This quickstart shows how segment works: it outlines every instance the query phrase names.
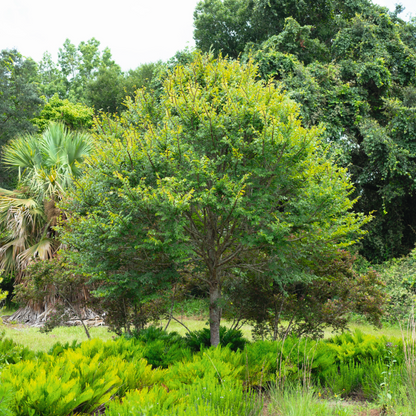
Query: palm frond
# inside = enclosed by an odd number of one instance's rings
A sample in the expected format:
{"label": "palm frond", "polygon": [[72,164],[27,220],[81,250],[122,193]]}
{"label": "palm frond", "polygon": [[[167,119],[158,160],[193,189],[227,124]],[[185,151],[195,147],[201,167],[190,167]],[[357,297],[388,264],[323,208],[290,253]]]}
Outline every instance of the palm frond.
{"label": "palm frond", "polygon": [[26,249],[26,241],[21,238],[6,238],[1,242],[0,253],[0,269],[7,274],[8,273],[18,271],[18,267],[17,260],[18,255]]}
{"label": "palm frond", "polygon": [[14,168],[20,168],[23,170],[30,170],[40,165],[42,159],[39,138],[32,135],[26,135],[13,140],[3,148],[3,163],[8,166]]}
{"label": "palm frond", "polygon": [[[51,225],[55,224],[59,210],[54,208],[54,202],[63,198],[66,190],[72,183],[74,177],[78,177],[81,172],[79,165],[88,157],[92,150],[92,139],[87,133],[71,133],[63,124],[51,123],[47,130],[39,137],[30,135],[18,138],[5,147],[3,159],[7,166],[19,169],[19,184],[18,189],[12,191],[0,188],[0,227],[7,234],[0,243],[0,268],[11,270],[22,271],[33,258],[47,259],[53,256],[59,244],[55,239],[50,237],[52,233]],[[45,209],[45,201],[51,201],[51,206],[46,216]]]}
{"label": "palm frond", "polygon": [[25,269],[30,262],[37,258],[41,260],[47,260],[52,258],[56,251],[57,246],[57,242],[52,238],[47,237],[44,235],[38,242],[32,245],[18,255],[16,259],[19,267],[19,269]]}

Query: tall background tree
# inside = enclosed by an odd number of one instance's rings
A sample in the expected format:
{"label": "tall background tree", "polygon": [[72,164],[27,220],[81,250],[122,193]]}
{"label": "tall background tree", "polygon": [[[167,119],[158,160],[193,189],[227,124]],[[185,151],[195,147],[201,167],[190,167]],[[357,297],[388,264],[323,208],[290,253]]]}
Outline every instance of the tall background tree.
{"label": "tall background tree", "polygon": [[[354,209],[358,212],[374,213],[375,219],[367,225],[369,233],[361,244],[361,253],[371,261],[380,262],[392,257],[407,254],[413,247],[416,241],[415,181],[416,177],[415,140],[415,90],[416,86],[415,21],[406,22],[398,17],[404,9],[398,5],[393,13],[366,0],[309,2],[305,1],[278,1],[228,2],[206,0],[199,3],[195,13],[195,37],[197,45],[204,50],[213,49],[216,54],[220,51],[231,56],[242,54],[246,60],[251,55],[259,63],[261,78],[276,80],[301,107],[303,125],[307,127],[324,125],[325,135],[340,163],[348,168],[356,189],[353,198],[360,197]],[[241,19],[238,26],[231,27],[228,20],[234,6],[242,12],[233,14],[233,19]],[[243,40],[234,44],[234,50],[230,49],[229,36]],[[259,37],[250,34],[250,29],[260,25],[263,29],[256,32]],[[211,44],[208,34],[213,31]]]}
{"label": "tall background tree", "polygon": [[[37,74],[37,68],[36,64],[33,60],[24,58],[17,50],[2,50],[0,53],[0,148],[9,140],[18,134],[31,133],[36,131],[36,127],[31,123],[31,119],[41,110],[43,103],[39,96],[36,80]],[[4,169],[0,169],[0,185],[5,186],[11,183]]]}

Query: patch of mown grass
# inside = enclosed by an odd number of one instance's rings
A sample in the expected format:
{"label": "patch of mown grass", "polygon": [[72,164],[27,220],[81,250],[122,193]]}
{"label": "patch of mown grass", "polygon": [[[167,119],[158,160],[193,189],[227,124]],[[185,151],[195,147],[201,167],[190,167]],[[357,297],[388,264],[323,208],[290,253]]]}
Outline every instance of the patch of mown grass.
{"label": "patch of mown grass", "polygon": [[[61,327],[55,328],[51,333],[41,333],[38,328],[34,328],[23,325],[16,324],[14,325],[4,325],[3,328],[6,332],[6,337],[10,338],[23,346],[27,346],[36,351],[46,351],[55,343],[59,341],[63,343],[70,342],[76,340],[80,342],[87,339],[84,331],[82,327]],[[358,329],[365,334],[369,334],[377,336],[397,337],[401,339],[401,331],[399,327],[386,327],[381,329],[377,329],[369,325],[353,323],[349,325],[351,331]],[[182,322],[190,331],[200,330],[209,325],[207,321],[203,320],[187,318],[183,317]],[[99,338],[103,340],[107,340],[117,336],[113,333],[109,332],[106,327],[93,327],[90,330],[92,338]],[[188,332],[186,328],[177,321],[172,320],[169,325],[168,330],[170,332],[174,331],[183,336]],[[251,331],[252,327],[249,325],[244,325],[241,329],[244,337],[249,340],[252,340]],[[329,328],[325,333],[325,338],[329,338],[334,335]],[[158,323],[163,329],[166,325],[167,321],[165,320]],[[228,327],[232,326],[230,322],[223,321],[222,325]],[[3,315],[8,314],[3,311]]]}
{"label": "patch of mown grass", "polygon": [[[351,332],[354,332],[357,328],[362,332],[367,335],[381,336],[401,338],[402,336],[402,331],[399,326],[384,325],[383,327],[379,329],[367,324],[361,323],[350,323],[348,327]],[[325,332],[325,338],[328,338],[334,335],[330,330]]]}
{"label": "patch of mown grass", "polygon": [[4,307],[2,310],[0,307],[0,316],[9,316],[13,314],[13,313],[17,311],[17,308],[12,308]]}
{"label": "patch of mown grass", "polygon": [[[58,341],[62,343],[71,342],[75,340],[79,341],[79,342],[87,340],[86,334],[82,327],[62,327],[56,328],[49,333],[41,333],[39,328],[28,327],[23,325],[15,324],[17,325],[3,325],[1,329],[5,331],[5,337],[9,338],[20,344],[20,345],[28,347],[34,351],[47,351]],[[95,327],[90,329],[91,338],[99,338],[105,341],[110,339],[115,335],[109,332],[106,327]]]}

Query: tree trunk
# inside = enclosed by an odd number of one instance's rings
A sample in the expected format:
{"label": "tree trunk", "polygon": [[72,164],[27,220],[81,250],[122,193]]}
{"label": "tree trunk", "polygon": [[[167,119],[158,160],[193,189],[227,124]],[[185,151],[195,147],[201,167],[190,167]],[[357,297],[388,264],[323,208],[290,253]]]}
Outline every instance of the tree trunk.
{"label": "tree trunk", "polygon": [[[56,311],[56,303],[42,303],[35,304],[29,303],[23,307],[19,308],[16,312],[9,316],[2,318],[6,322],[17,322],[35,327],[42,327],[48,320],[49,316],[54,314]],[[80,309],[79,314],[72,313],[68,313],[68,321],[63,324],[70,326],[83,324],[82,320],[94,320],[98,322],[98,320],[102,321],[102,317],[90,309],[85,307]]]}
{"label": "tree trunk", "polygon": [[220,342],[220,331],[221,309],[219,303],[220,298],[221,294],[220,289],[218,282],[216,282],[211,284],[210,289],[210,336],[211,346],[218,346]]}

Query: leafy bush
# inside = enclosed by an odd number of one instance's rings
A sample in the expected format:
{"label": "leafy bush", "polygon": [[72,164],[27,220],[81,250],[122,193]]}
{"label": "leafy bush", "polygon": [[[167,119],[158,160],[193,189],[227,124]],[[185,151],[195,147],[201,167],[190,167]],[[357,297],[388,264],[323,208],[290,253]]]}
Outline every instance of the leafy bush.
{"label": "leafy bush", "polygon": [[[236,352],[238,349],[243,350],[245,345],[246,345],[247,341],[243,336],[241,330],[231,329],[221,326],[220,329],[220,345],[225,346],[229,345],[230,349]],[[210,328],[203,328],[203,329],[194,331],[187,333],[185,337],[186,341],[186,345],[193,351],[200,351],[202,347],[208,348],[211,346],[210,335]]]}
{"label": "leafy bush", "polygon": [[179,404],[183,400],[180,396],[178,391],[169,391],[164,387],[159,385],[152,388],[145,387],[141,390],[134,390],[127,392],[125,397],[122,400],[118,399],[111,401],[106,408],[106,416],[150,416],[159,414],[161,411],[165,412],[170,410],[175,404]]}
{"label": "leafy bush", "polygon": [[186,348],[186,344],[182,337],[178,333],[174,332],[169,333],[161,328],[151,326],[140,331],[134,331],[132,334],[123,336],[127,339],[135,339],[135,340],[145,344],[142,353],[144,358],[155,368],[159,367],[166,368],[171,364],[186,358],[190,358],[191,354],[190,350]]}
{"label": "leafy bush", "polygon": [[202,380],[197,379],[192,385],[185,385],[176,390],[168,390],[161,386],[156,386],[151,389],[146,388],[142,390],[129,392],[122,402],[118,400],[110,402],[106,411],[106,416],[157,416],[163,414],[182,416],[225,416],[244,415],[251,416],[260,415],[262,404],[260,400],[256,400],[252,392],[244,393],[241,382],[231,381],[219,383],[216,378],[207,377]]}
{"label": "leafy bush", "polygon": [[296,386],[308,388],[312,385],[322,386],[340,396],[348,396],[359,391],[368,399],[376,399],[388,373],[391,388],[399,386],[403,368],[403,346],[400,340],[365,335],[358,331],[342,334],[321,342],[305,338],[289,337],[282,341],[260,341],[246,344],[243,350],[232,351],[231,345],[205,348],[193,354],[182,344],[186,341],[176,334],[170,338],[168,333],[158,328],[150,328],[130,338],[122,337],[105,342],[99,339],[94,339],[81,343],[56,343],[48,353],[36,354],[8,340],[0,339],[0,351],[7,352],[11,358],[5,365],[0,376],[0,401],[3,393],[14,416],[32,415],[55,416],[93,412],[110,399],[114,399],[108,406],[107,415],[151,415],[170,414],[179,416],[186,415],[258,415],[258,403],[250,393],[243,393],[244,388],[267,386],[278,381],[280,386]]}
{"label": "leafy bush", "polygon": [[[79,347],[72,350],[91,360],[98,356],[99,361],[111,367],[117,368],[117,376],[122,380],[122,385],[116,394],[122,395],[130,389],[140,388],[151,385],[161,380],[164,374],[163,370],[153,370],[144,357],[146,349],[142,342],[135,339],[128,339],[122,337],[112,340],[105,342],[99,339],[93,339],[82,343]],[[67,352],[61,352],[59,348],[54,351],[60,356],[65,356]]]}
{"label": "leafy bush", "polygon": [[72,343],[66,342],[67,343],[63,344],[60,342],[55,343],[49,350],[48,353],[49,355],[58,356],[62,354],[66,350],[70,349],[74,350],[80,347],[82,345],[77,340],[73,340]]}
{"label": "leafy bush", "polygon": [[190,359],[191,355],[190,349],[183,347],[179,344],[170,343],[162,340],[157,340],[146,344],[143,350],[143,355],[146,360],[155,368],[159,367],[166,368],[170,365],[178,361],[185,359]]}
{"label": "leafy bush", "polygon": [[122,338],[112,341],[104,342],[98,339],[87,341],[79,345],[75,342],[63,345],[58,343],[51,349],[51,355],[45,353],[39,354],[36,360],[28,361],[21,361],[4,369],[1,375],[1,383],[10,387],[14,395],[12,410],[19,416],[32,414],[66,416],[72,412],[92,412],[115,395],[124,395],[128,390],[139,389],[159,383],[166,374],[166,370],[153,370],[143,357],[143,344],[135,340],[127,340]]}
{"label": "leafy bush", "polygon": [[324,345],[336,355],[334,361],[336,364],[349,362],[364,363],[370,361],[386,360],[387,355],[387,349],[390,349],[396,359],[400,364],[403,360],[403,345],[402,340],[393,338],[388,338],[384,336],[378,337],[364,334],[358,329],[351,333],[347,332],[323,341]]}
{"label": "leafy bush", "polygon": [[11,404],[13,400],[13,394],[10,388],[9,387],[2,384],[0,384],[0,414],[3,416],[14,416],[10,408]]}
{"label": "leafy bush", "polygon": [[129,362],[143,358],[143,344],[134,339],[128,340],[122,337],[112,340],[110,340],[105,342],[99,339],[93,339],[82,343],[78,349],[83,355],[92,358],[98,353],[103,361],[109,358],[119,358]]}
{"label": "leafy bush", "polygon": [[219,382],[242,380],[243,382],[244,376],[244,365],[242,361],[242,355],[240,352],[234,353],[228,348],[222,348],[218,347],[200,353],[193,356],[191,360],[187,361],[178,362],[169,367],[164,378],[164,384],[170,389],[178,389],[185,385],[192,385],[198,380],[209,378],[215,379]]}
{"label": "leafy bush", "polygon": [[29,360],[35,358],[35,353],[28,348],[23,346],[19,345],[10,339],[4,338],[4,330],[0,335],[0,368],[6,365],[18,363],[22,360]]}
{"label": "leafy bush", "polygon": [[19,416],[35,415],[50,416],[66,416],[73,412],[81,412],[88,413],[93,411],[102,404],[108,401],[121,385],[122,381],[117,375],[117,362],[112,361],[100,362],[97,354],[92,360],[75,351],[68,350],[58,357],[44,355],[41,359],[30,361],[23,361],[7,367],[1,374],[1,383],[10,388],[14,393],[14,399],[10,408]]}
{"label": "leafy bush", "polygon": [[153,341],[160,340],[173,344],[174,343],[182,343],[182,337],[176,332],[168,332],[161,328],[152,325],[146,328],[139,331],[132,331],[131,334],[126,334],[123,336],[127,339],[131,339],[134,338],[144,343],[148,343]]}
{"label": "leafy bush", "polygon": [[314,275],[319,278],[309,279],[305,282],[296,281],[282,285],[275,282],[270,282],[266,275],[259,274],[254,276],[242,274],[235,276],[232,282],[223,289],[227,298],[227,306],[224,310],[224,317],[230,319],[245,318],[254,324],[253,339],[285,339],[287,335],[306,336],[318,339],[324,337],[324,329],[328,327],[338,331],[346,330],[351,313],[358,313],[373,325],[380,327],[386,301],[386,295],[384,289],[384,283],[376,272],[370,268],[363,274],[357,273],[353,268],[355,257],[350,255],[347,251],[339,250],[335,255],[325,256],[320,253],[319,258],[308,258],[305,267],[312,270]]}
{"label": "leafy bush", "polygon": [[382,279],[386,284],[386,292],[389,298],[384,319],[392,323],[397,323],[398,321],[407,320],[412,309],[416,301],[416,249],[413,249],[407,257],[397,259],[393,259],[377,267]]}

